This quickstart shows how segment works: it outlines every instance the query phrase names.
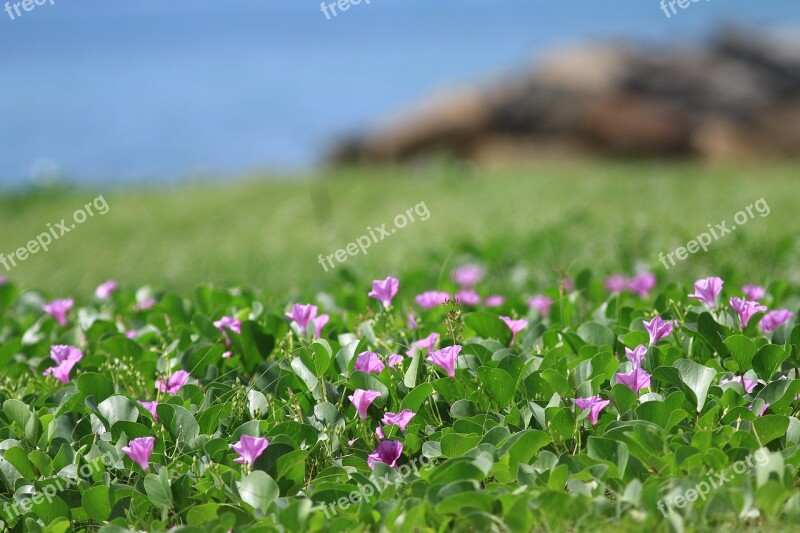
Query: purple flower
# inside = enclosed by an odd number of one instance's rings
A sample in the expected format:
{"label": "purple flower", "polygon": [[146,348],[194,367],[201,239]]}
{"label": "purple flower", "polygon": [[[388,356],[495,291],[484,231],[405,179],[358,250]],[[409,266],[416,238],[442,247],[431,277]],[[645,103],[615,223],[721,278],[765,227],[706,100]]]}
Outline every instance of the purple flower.
{"label": "purple flower", "polygon": [[378,440],[382,440],[385,438],[385,434],[382,428],[380,426],[375,429],[375,434],[378,439]]}
{"label": "purple flower", "polygon": [[491,295],[486,298],[485,303],[486,306],[491,308],[494,307],[498,307],[502,306],[505,302],[505,297],[501,295]]}
{"label": "purple flower", "polygon": [[589,418],[590,422],[593,426],[597,425],[599,417],[601,411],[611,403],[609,400],[602,400],[599,396],[595,395],[588,398],[579,398],[575,399],[575,405],[582,410],[590,409]]}
{"label": "purple flower", "polygon": [[429,351],[435,348],[439,341],[439,334],[434,332],[427,337],[416,342],[412,343],[411,348],[407,353],[408,357],[413,357],[413,348],[418,348],[422,355],[426,355]]}
{"label": "purple flower", "polygon": [[388,362],[387,363],[389,367],[395,369],[398,364],[402,363],[402,362],[404,358],[402,355],[397,354],[393,354],[388,358]]}
{"label": "purple flower", "polygon": [[42,374],[47,377],[52,377],[63,383],[67,383],[71,380],[69,374],[74,367],[83,357],[81,350],[75,347],[66,345],[53,345],[50,350],[51,358],[56,362],[57,366],[48,368]]}
{"label": "purple flower", "polygon": [[428,354],[427,360],[442,368],[448,375],[451,379],[455,377],[455,366],[456,360],[462,348],[462,345],[453,345]]}
{"label": "purple flower", "polygon": [[4,277],[5,276],[0,276],[0,286],[2,286],[8,284],[8,278]]}
{"label": "purple flower", "polygon": [[764,287],[756,285],[749,284],[742,287],[742,291],[747,298],[751,300],[759,300],[764,297],[766,292]]}
{"label": "purple flower", "polygon": [[324,326],[328,323],[330,318],[328,314],[322,314],[311,320],[314,325],[315,333],[316,338],[321,338],[322,334],[322,330]]}
{"label": "purple flower", "polygon": [[155,300],[151,298],[145,298],[139,301],[138,300],[136,307],[136,311],[140,312],[152,309],[155,303]]}
{"label": "purple flower", "polygon": [[481,301],[481,297],[474,290],[468,289],[462,289],[455,295],[455,299],[457,303],[470,306],[478,305]]}
{"label": "purple flower", "polygon": [[551,307],[553,304],[553,299],[549,297],[541,295],[537,295],[528,300],[528,304],[530,308],[536,309],[542,317],[546,317],[549,315]]}
{"label": "purple flower", "polygon": [[372,282],[372,290],[368,294],[369,297],[374,298],[382,302],[384,308],[390,307],[392,300],[398,292],[399,286],[399,279],[390,276],[383,280],[376,280]]}
{"label": "purple flower", "polygon": [[714,307],[716,304],[716,297],[720,294],[724,281],[718,277],[710,277],[698,280],[697,280],[694,285],[695,292],[687,296],[705,303],[710,307]]}
{"label": "purple flower", "polygon": [[158,401],[151,401],[147,402],[143,401],[138,401],[139,404],[144,408],[151,414],[155,421],[158,421],[157,411]]}
{"label": "purple flower", "polygon": [[484,275],[484,272],[482,268],[476,265],[471,264],[461,266],[454,269],[452,274],[454,282],[463,289],[470,289],[474,288]]}
{"label": "purple flower", "polygon": [[567,276],[563,276],[559,281],[559,286],[566,292],[572,292],[574,289],[574,283],[572,279]]}
{"label": "purple flower", "polygon": [[437,306],[446,304],[451,299],[451,295],[445,292],[439,291],[427,291],[415,297],[416,303],[423,308],[430,309]]}
{"label": "purple flower", "polygon": [[632,389],[634,393],[638,394],[641,389],[650,387],[650,380],[651,376],[644,370],[640,368],[634,368],[634,370],[626,374],[618,373],[616,375],[617,382],[625,385]]}
{"label": "purple flower", "polygon": [[498,317],[508,326],[512,333],[512,342],[518,333],[524,329],[528,326],[528,322],[525,319],[513,320],[509,317],[505,316]]}
{"label": "purple flower", "polygon": [[219,320],[214,322],[213,324],[221,333],[225,333],[225,329],[231,330],[235,333],[240,334],[241,332],[241,321],[234,318],[230,316],[224,316]]}
{"label": "purple flower", "polygon": [[633,350],[628,349],[630,348],[625,347],[626,355],[627,359],[632,363],[634,369],[641,368],[642,363],[647,353],[647,347],[643,345],[639,345]]}
{"label": "purple flower", "polygon": [[732,378],[725,378],[720,381],[720,386],[729,383],[740,383],[747,394],[751,393],[757,385],[757,381],[752,380],[743,376],[735,376]]}
{"label": "purple flower", "polygon": [[74,299],[58,299],[46,304],[42,308],[43,311],[54,318],[62,328],[67,325],[67,314],[74,306]]}
{"label": "purple flower", "polygon": [[671,334],[673,330],[673,326],[672,322],[665,322],[660,316],[656,316],[650,321],[643,321],[645,328],[649,335],[651,345],[655,345],[659,340]]}
{"label": "purple flower", "polygon": [[242,435],[239,441],[230,447],[240,456],[233,460],[234,462],[242,464],[252,465],[259,456],[266,450],[269,445],[269,440],[261,437],[252,437],[248,435]]}
{"label": "purple flower", "polygon": [[137,336],[138,332],[134,329],[133,329],[126,331],[126,333],[125,334],[128,339],[133,339]]}
{"label": "purple flower", "polygon": [[384,364],[376,353],[368,351],[358,355],[354,366],[354,370],[369,373],[374,373],[379,374],[384,368]]}
{"label": "purple flower", "polygon": [[759,322],[759,326],[763,332],[767,333],[772,331],[787,321],[793,316],[792,312],[786,309],[780,309],[767,312],[761,319]]}
{"label": "purple flower", "polygon": [[407,327],[411,330],[415,329],[417,327],[417,323],[416,318],[413,313],[409,312],[407,315],[408,321]]}
{"label": "purple flower", "polygon": [[655,274],[651,273],[642,273],[634,276],[629,283],[629,289],[641,298],[647,298],[655,286],[657,279]]}
{"label": "purple flower", "polygon": [[229,359],[231,358],[233,354],[232,351],[224,351],[221,357],[224,359]]}
{"label": "purple flower", "polygon": [[154,437],[141,437],[130,440],[127,446],[121,448],[121,451],[130,457],[135,462],[140,465],[143,470],[149,470],[149,461],[153,450],[155,439]]}
{"label": "purple flower", "polygon": [[751,317],[757,313],[762,311],[766,311],[767,307],[760,304],[758,302],[741,299],[733,296],[730,300],[731,307],[738,313],[742,328],[746,327]]}
{"label": "purple flower", "polygon": [[119,285],[117,281],[113,280],[110,280],[103,283],[96,288],[95,295],[98,298],[103,299],[107,299],[111,297],[114,292],[118,289]]}
{"label": "purple flower", "polygon": [[367,461],[370,468],[374,468],[376,462],[382,462],[393,468],[396,466],[396,462],[402,454],[403,446],[399,441],[382,441],[377,447],[374,453],[370,454]]}
{"label": "purple flower", "polygon": [[409,409],[406,409],[397,414],[390,412],[385,413],[381,422],[385,425],[393,424],[398,426],[400,430],[405,430],[407,426],[414,417],[416,413]]}
{"label": "purple flower", "polygon": [[189,380],[190,374],[184,370],[178,370],[170,376],[166,382],[156,380],[155,384],[156,388],[162,392],[165,392],[171,395],[176,395],[180,390]]}
{"label": "purple flower", "polygon": [[620,293],[627,290],[629,285],[629,281],[627,277],[621,274],[614,274],[606,278],[604,284],[606,289],[611,293]]}
{"label": "purple flower", "polygon": [[285,316],[298,325],[300,331],[304,334],[307,330],[308,325],[316,316],[318,308],[315,305],[309,304],[304,305],[300,304],[294,304],[290,313],[286,313]]}
{"label": "purple flower", "polygon": [[367,418],[367,412],[370,405],[380,396],[380,392],[371,390],[356,389],[353,394],[348,397],[355,407],[361,419],[364,420]]}

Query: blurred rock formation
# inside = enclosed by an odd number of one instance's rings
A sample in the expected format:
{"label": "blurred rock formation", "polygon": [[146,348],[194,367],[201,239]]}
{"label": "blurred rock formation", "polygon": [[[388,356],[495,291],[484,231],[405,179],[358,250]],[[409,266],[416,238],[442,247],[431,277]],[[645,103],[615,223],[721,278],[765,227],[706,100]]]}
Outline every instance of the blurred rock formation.
{"label": "blurred rock formation", "polygon": [[595,45],[557,51],[543,57],[534,68],[485,86],[446,92],[359,137],[342,142],[328,157],[334,163],[396,162],[420,159],[441,154],[482,162],[513,162],[552,156],[565,157],[585,155],[691,157],[717,159],[800,156],[800,31],[762,34],[727,29],[700,47],[663,50],[616,44]]}

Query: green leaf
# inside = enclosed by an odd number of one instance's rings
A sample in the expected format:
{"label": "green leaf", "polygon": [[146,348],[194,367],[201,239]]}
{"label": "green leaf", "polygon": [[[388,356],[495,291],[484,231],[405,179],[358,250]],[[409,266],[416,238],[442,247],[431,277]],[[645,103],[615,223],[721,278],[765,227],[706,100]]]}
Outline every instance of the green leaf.
{"label": "green leaf", "polygon": [[262,515],[266,514],[270,505],[279,497],[279,490],[278,486],[275,482],[267,473],[258,470],[251,473],[239,483],[239,492],[242,500],[258,511]]}
{"label": "green leaf", "polygon": [[752,360],[756,353],[757,349],[753,341],[744,335],[732,335],[723,341],[730,351],[732,357],[736,361],[740,371],[742,373],[752,368]]}
{"label": "green leaf", "polygon": [[771,381],[772,377],[789,355],[782,345],[767,344],[760,348],[753,358],[753,368],[761,379],[767,382]]}
{"label": "green leaf", "polygon": [[259,365],[265,361],[274,348],[275,340],[273,336],[266,333],[260,325],[254,321],[244,320],[241,325],[241,333],[238,337],[241,344],[241,349],[243,356],[244,364],[247,371],[252,373]]}
{"label": "green leaf", "polygon": [[82,506],[89,518],[97,522],[102,522],[106,521],[111,511],[111,504],[109,496],[109,488],[103,485],[96,485],[86,490],[81,497]]}
{"label": "green leaf", "polygon": [[698,332],[705,341],[723,358],[731,355],[727,347],[722,341],[723,333],[722,327],[714,320],[711,314],[707,312],[703,312],[698,318]]}
{"label": "green leaf", "polygon": [[433,391],[433,386],[429,383],[423,383],[411,390],[403,399],[400,406],[400,411],[406,409],[410,409],[416,413],[422,405],[430,396]]}
{"label": "green leaf", "polygon": [[465,315],[464,320],[465,324],[475,331],[481,337],[487,339],[496,339],[501,343],[506,346],[510,343],[512,335],[511,331],[507,325],[496,315],[488,312],[477,312]]}
{"label": "green leaf", "polygon": [[597,346],[611,346],[613,350],[616,344],[616,337],[614,333],[604,325],[594,322],[588,322],[581,324],[577,331],[578,336],[587,343]]}
{"label": "green leaf", "polygon": [[685,393],[687,397],[692,399],[698,413],[702,411],[708,392],[710,386],[717,373],[712,369],[687,359],[682,359],[675,362],[673,367],[659,367],[654,370],[653,376],[662,381],[665,381],[677,387]]}
{"label": "green leaf", "polygon": [[483,386],[487,394],[494,398],[498,405],[502,408],[508,406],[515,394],[516,382],[509,373],[499,368],[482,366],[477,369],[477,375]]}
{"label": "green leaf", "polygon": [[627,466],[629,454],[627,444],[606,438],[594,436],[589,436],[587,443],[587,453],[590,458],[605,462],[610,462],[616,466],[618,471],[619,477],[623,477]]}
{"label": "green leaf", "polygon": [[789,421],[788,417],[781,415],[766,415],[758,418],[753,422],[755,432],[761,444],[765,445],[776,439],[785,435],[789,425]]}
{"label": "green leaf", "polygon": [[158,475],[151,473],[147,474],[144,481],[144,485],[145,491],[150,501],[155,507],[163,512],[167,512],[171,508],[173,500],[167,469],[162,466]]}
{"label": "green leaf", "polygon": [[136,422],[139,416],[139,412],[137,407],[130,399],[125,396],[120,395],[116,395],[107,398],[98,404],[97,409],[108,422],[109,426],[113,426],[117,421],[123,421]]}

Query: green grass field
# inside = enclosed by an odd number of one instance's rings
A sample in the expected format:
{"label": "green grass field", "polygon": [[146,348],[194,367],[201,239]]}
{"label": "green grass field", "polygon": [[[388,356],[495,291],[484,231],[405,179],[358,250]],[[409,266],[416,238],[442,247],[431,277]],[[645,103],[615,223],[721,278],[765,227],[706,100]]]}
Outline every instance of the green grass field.
{"label": "green grass field", "polygon": [[[0,272],[27,287],[43,289],[56,294],[91,291],[99,282],[112,277],[126,284],[155,284],[157,288],[186,289],[200,282],[251,284],[276,295],[331,282],[345,269],[367,277],[419,271],[435,279],[440,265],[453,264],[472,254],[499,265],[527,265],[534,276],[548,276],[558,267],[573,271],[587,266],[599,271],[632,270],[637,263],[652,269],[662,278],[687,279],[710,273],[726,275],[733,265],[758,280],[800,278],[796,264],[800,223],[797,213],[799,164],[709,167],[660,163],[575,164],[490,172],[445,166],[421,170],[388,169],[345,171],[290,180],[252,179],[235,183],[189,184],[175,188],[101,191],[111,209],[103,216],[96,215],[53,243],[49,252],[35,254],[8,273],[1,265]],[[99,191],[62,190],[31,193],[0,200],[0,252],[10,253],[92,200]],[[367,226],[376,227],[424,201],[431,215],[426,221],[417,221],[326,273],[318,262],[318,255],[329,255],[366,232]],[[764,197],[771,214],[753,220],[667,271],[659,262],[658,254],[675,249],[722,220],[732,221],[734,214]]]}

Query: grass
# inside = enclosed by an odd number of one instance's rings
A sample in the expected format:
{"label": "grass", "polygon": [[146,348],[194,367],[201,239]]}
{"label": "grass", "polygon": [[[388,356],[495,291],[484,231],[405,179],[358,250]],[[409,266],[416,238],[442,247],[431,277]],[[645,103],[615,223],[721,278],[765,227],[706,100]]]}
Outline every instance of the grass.
{"label": "grass", "polygon": [[[682,280],[712,273],[724,276],[733,264],[761,283],[777,278],[798,281],[798,164],[776,163],[765,166],[708,166],[671,163],[619,163],[609,162],[488,171],[445,165],[421,169],[372,169],[333,171],[298,180],[252,179],[236,183],[188,184],[176,188],[102,191],[111,209],[90,219],[54,243],[49,252],[33,255],[10,272],[0,271],[26,287],[43,289],[57,295],[89,292],[101,281],[112,277],[126,284],[151,284],[180,291],[201,282],[246,284],[263,288],[275,296],[330,283],[343,274],[374,278],[420,270],[435,280],[439,266],[472,254],[500,265],[525,264],[534,281],[552,278],[554,269],[573,271],[588,266],[600,272],[634,269],[637,264],[651,269],[663,277]],[[71,189],[35,191],[0,199],[0,250],[7,255],[93,199],[99,191]],[[376,227],[424,201],[431,215],[427,221],[417,221],[326,274],[318,262],[318,255],[329,255],[366,232],[367,226]],[[734,215],[763,196],[770,208],[769,216],[756,218],[668,271],[659,262],[659,252],[667,253],[723,220],[731,222]]]}

